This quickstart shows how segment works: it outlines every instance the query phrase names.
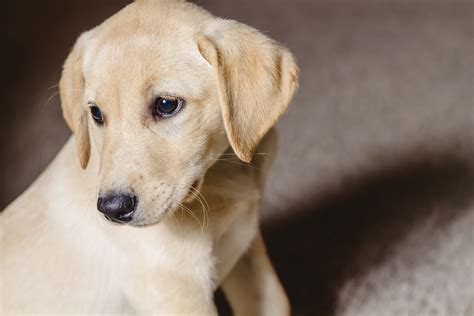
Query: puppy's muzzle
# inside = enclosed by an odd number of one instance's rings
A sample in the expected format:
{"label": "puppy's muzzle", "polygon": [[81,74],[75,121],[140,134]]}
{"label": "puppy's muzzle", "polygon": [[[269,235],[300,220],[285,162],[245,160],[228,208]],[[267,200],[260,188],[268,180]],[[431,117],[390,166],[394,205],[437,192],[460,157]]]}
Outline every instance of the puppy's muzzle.
{"label": "puppy's muzzle", "polygon": [[107,196],[101,196],[98,198],[97,207],[100,212],[103,213],[108,220],[113,222],[122,223],[130,222],[133,218],[134,213],[136,209],[137,203],[137,197],[133,195],[127,194],[112,194]]}

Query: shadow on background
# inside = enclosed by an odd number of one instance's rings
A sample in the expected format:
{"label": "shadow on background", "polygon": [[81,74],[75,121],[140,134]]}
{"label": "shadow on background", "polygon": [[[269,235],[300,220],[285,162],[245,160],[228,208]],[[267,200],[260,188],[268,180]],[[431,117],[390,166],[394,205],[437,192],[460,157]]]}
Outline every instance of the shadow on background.
{"label": "shadow on background", "polygon": [[[435,156],[431,156],[414,159],[409,156],[398,164],[385,169],[377,170],[349,179],[337,190],[329,192],[322,197],[305,203],[285,213],[293,215],[265,225],[263,231],[270,256],[290,298],[294,315],[335,315],[338,300],[338,292],[346,281],[363,276],[368,271],[389,260],[394,248],[400,242],[421,223],[429,218],[435,218],[435,229],[440,228],[467,210],[467,204],[472,202],[474,194],[474,166],[467,159],[454,155],[452,150]],[[222,294],[218,292],[217,299],[223,315],[229,312]]]}

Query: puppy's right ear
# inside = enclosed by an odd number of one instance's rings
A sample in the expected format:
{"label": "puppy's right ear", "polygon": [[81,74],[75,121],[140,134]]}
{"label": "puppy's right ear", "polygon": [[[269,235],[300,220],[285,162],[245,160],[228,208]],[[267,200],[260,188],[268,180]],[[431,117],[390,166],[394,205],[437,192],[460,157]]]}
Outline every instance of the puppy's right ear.
{"label": "puppy's right ear", "polygon": [[90,155],[90,142],[87,123],[87,117],[83,107],[84,97],[84,79],[82,71],[83,51],[87,34],[86,32],[79,37],[64,64],[61,78],[59,84],[60,96],[63,115],[68,125],[74,134],[78,153],[81,165],[84,170],[87,166]]}

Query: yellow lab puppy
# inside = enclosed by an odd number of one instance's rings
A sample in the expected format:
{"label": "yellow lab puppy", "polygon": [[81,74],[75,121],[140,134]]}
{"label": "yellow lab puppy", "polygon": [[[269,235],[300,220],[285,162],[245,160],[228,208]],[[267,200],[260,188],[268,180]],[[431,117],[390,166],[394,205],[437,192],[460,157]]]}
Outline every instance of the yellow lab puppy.
{"label": "yellow lab puppy", "polygon": [[44,173],[2,213],[1,276],[1,315],[20,313],[142,313],[214,315],[213,292],[221,285],[236,315],[289,315],[288,301],[268,258],[259,232],[257,211],[267,168],[274,148],[271,128],[286,109],[296,89],[298,70],[290,51],[253,29],[234,21],[217,18],[195,5],[183,1],[143,0],[132,3],[97,27],[80,36],[65,63],[60,84],[61,100],[65,118],[74,134]]}

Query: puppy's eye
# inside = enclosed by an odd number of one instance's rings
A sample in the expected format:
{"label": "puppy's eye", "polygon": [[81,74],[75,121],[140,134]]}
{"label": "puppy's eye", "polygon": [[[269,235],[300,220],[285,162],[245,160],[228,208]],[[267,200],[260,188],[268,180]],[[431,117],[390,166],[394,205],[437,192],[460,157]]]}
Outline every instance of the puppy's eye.
{"label": "puppy's eye", "polygon": [[153,109],[154,115],[155,115],[166,118],[174,115],[179,112],[182,107],[184,103],[184,100],[180,98],[168,97],[157,97],[154,102]]}
{"label": "puppy's eye", "polygon": [[98,106],[92,105],[90,108],[91,115],[94,120],[95,121],[100,125],[102,125],[104,122],[103,114]]}

